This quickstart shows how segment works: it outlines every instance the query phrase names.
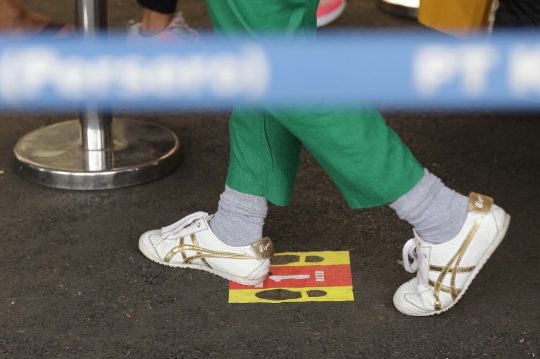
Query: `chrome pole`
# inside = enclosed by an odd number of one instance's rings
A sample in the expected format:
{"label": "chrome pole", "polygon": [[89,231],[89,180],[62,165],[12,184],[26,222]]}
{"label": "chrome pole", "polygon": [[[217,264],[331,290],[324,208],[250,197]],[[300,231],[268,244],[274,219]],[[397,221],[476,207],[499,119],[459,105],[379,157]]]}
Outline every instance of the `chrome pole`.
{"label": "chrome pole", "polygon": [[95,36],[108,30],[107,5],[107,0],[75,0],[75,23],[79,33],[82,33],[85,39],[95,38]]}
{"label": "chrome pole", "polygon": [[[94,106],[88,106],[85,110],[80,113],[81,135],[82,146],[85,151],[99,151],[108,150],[113,147],[112,124],[112,116],[110,112],[99,112]],[[84,40],[92,40],[101,34],[105,33],[108,29],[107,8],[107,4],[106,0],[75,0],[75,22],[78,32]],[[103,170],[108,168],[96,168],[93,170]]]}
{"label": "chrome pole", "polygon": [[[24,178],[41,185],[58,188],[80,190],[89,190],[110,189],[135,185],[155,180],[174,170],[180,162],[180,141],[172,131],[152,123],[127,119],[113,119],[109,110],[100,110],[93,104],[86,104],[80,113],[79,119],[58,123],[38,129],[26,135],[18,141],[14,149],[16,160],[14,171]],[[101,34],[107,31],[107,0],[75,0],[75,21],[81,41],[93,41]]]}

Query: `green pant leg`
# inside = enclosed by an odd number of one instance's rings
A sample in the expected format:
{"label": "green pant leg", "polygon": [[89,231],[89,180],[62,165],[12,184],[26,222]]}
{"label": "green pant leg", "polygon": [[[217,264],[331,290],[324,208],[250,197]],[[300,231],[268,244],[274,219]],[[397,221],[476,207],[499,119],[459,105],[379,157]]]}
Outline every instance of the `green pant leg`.
{"label": "green pant leg", "polygon": [[423,177],[423,168],[393,130],[389,127],[376,109],[366,108],[361,110],[345,111],[333,109],[305,111],[281,110],[258,111],[238,110],[234,112],[230,122],[231,144],[231,159],[226,185],[240,192],[263,196],[273,203],[279,205],[287,205],[290,199],[298,166],[299,155],[302,142],[326,171],[339,188],[350,206],[354,208],[368,208],[390,203],[408,192]]}
{"label": "green pant leg", "polygon": [[[372,207],[391,202],[407,192],[417,183],[423,174],[423,169],[395,133],[388,127],[379,113],[372,109],[357,111],[316,110],[310,111],[251,111],[235,109],[231,121],[231,164],[229,168],[227,184],[234,189],[246,193],[264,196],[273,203],[283,205],[288,203],[298,163],[299,138],[329,174],[341,190],[349,204],[354,208]],[[311,33],[316,29],[315,14],[318,1],[306,0],[207,0],[216,31],[226,35],[237,30],[258,36],[266,31],[276,30],[290,34],[300,32]]]}
{"label": "green pant leg", "polygon": [[229,127],[231,147],[229,169],[226,182],[229,187],[238,191],[249,194],[263,196],[274,204],[283,206],[288,204],[292,193],[298,167],[301,143],[297,138],[265,111],[259,110],[235,109],[231,117]]}
{"label": "green pant leg", "polygon": [[[285,205],[289,203],[298,167],[301,144],[299,140],[264,110],[235,108],[230,120],[231,153],[229,169],[226,182],[228,186],[243,193],[263,196],[276,205]],[[249,34],[255,38],[268,34],[276,33],[288,35],[315,33],[316,27],[316,10],[319,0],[206,0],[216,34],[226,37],[239,33]]]}
{"label": "green pant leg", "polygon": [[207,4],[214,29],[219,36],[230,36],[239,33],[248,34],[257,38],[264,34],[273,33],[277,33],[281,35],[310,34],[314,34],[316,30],[316,11],[319,0],[206,0]]}
{"label": "green pant leg", "polygon": [[368,208],[390,203],[408,192],[423,177],[423,168],[393,130],[388,126],[379,112],[373,108],[346,111],[328,108],[319,110],[301,111],[268,110],[279,122],[301,141],[323,167],[339,188],[350,206],[354,208]]}

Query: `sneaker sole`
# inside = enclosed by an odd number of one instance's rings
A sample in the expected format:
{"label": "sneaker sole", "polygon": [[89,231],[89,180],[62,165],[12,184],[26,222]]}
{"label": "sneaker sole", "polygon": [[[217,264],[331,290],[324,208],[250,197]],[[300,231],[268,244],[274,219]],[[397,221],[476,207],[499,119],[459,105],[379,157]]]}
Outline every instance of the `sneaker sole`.
{"label": "sneaker sole", "polygon": [[262,283],[265,279],[259,280],[250,280],[232,275],[230,274],[214,270],[214,269],[193,264],[173,264],[157,260],[151,257],[149,250],[143,242],[139,240],[138,248],[144,256],[156,263],[167,266],[171,267],[182,268],[187,268],[205,271],[223,278],[236,283],[244,285],[257,285]]}
{"label": "sneaker sole", "polygon": [[493,244],[489,248],[481,259],[462,289],[456,300],[447,307],[443,309],[437,311],[427,312],[421,312],[413,311],[407,308],[394,304],[397,309],[404,314],[412,316],[428,316],[440,314],[452,308],[461,298],[465,293],[469,286],[475,278],[476,276],[497,248],[504,238],[509,227],[511,219],[510,215],[505,214],[505,225],[501,233]]}
{"label": "sneaker sole", "polygon": [[346,2],[344,1],[337,9],[330,13],[329,14],[318,17],[317,18],[317,27],[322,27],[327,25],[337,19],[343,12],[346,6]]}

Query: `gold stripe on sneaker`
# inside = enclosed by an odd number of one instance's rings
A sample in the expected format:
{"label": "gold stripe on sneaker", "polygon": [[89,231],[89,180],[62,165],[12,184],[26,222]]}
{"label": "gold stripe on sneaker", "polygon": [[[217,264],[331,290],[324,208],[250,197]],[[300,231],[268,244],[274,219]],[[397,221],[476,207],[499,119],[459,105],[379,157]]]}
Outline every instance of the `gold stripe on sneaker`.
{"label": "gold stripe on sneaker", "polygon": [[208,258],[229,259],[255,259],[253,258],[248,256],[244,257],[239,257],[243,255],[228,253],[201,253],[200,255],[196,255],[188,258],[184,263],[189,264],[190,264],[195,260],[199,259],[203,260],[204,258]]}
{"label": "gold stripe on sneaker", "polygon": [[[195,234],[194,233],[190,235],[191,240],[194,245],[198,247],[199,245]],[[208,267],[212,269],[212,268],[209,264],[204,257],[200,257],[202,263],[206,265]],[[202,256],[202,252],[200,251],[196,251],[197,255],[198,256]],[[190,260],[191,261],[195,260],[193,258],[195,257],[191,257]],[[185,258],[184,261],[185,263]]]}
{"label": "gold stripe on sneaker", "polygon": [[247,255],[226,252],[222,252],[214,251],[206,249],[199,247],[195,247],[200,250],[200,254],[187,258],[184,263],[189,264],[194,260],[204,258],[210,258],[231,259],[256,259],[252,257]]}
{"label": "gold stripe on sneaker", "polygon": [[[442,285],[440,290],[442,291],[450,294],[451,292],[451,291],[450,287],[449,287]],[[432,287],[434,287],[435,283],[436,282],[430,279],[429,281],[429,285]],[[461,289],[459,288],[456,290],[461,291]]]}
{"label": "gold stripe on sneaker", "polygon": [[211,268],[205,259],[206,258],[236,259],[254,259],[253,257],[243,254],[215,251],[207,249],[194,245],[184,244],[180,244],[170,250],[168,254],[165,257],[163,261],[169,263],[174,256],[179,253],[184,253],[188,250],[194,251],[198,254],[190,257],[183,258],[185,264],[191,264],[193,260],[199,259],[204,260],[203,263]]}
{"label": "gold stripe on sneaker", "polygon": [[[466,273],[470,272],[474,270],[475,266],[470,266],[468,267],[456,267],[450,268],[449,272],[465,273]],[[436,272],[440,272],[445,268],[441,266],[431,265],[430,264],[429,270],[432,271]]]}
{"label": "gold stripe on sneaker", "polygon": [[[457,252],[454,255],[447,264],[440,272],[440,274],[437,279],[433,286],[435,302],[435,310],[441,310],[441,304],[439,298],[439,294],[443,287],[442,283],[444,279],[448,273],[452,273],[450,284],[450,293],[454,301],[460,293],[460,289],[455,287],[455,279],[456,275],[459,271],[459,264],[462,258],[468,247],[478,230],[482,222],[482,218],[478,218],[475,222],[471,230]],[[452,265],[455,263],[455,266]]]}
{"label": "gold stripe on sneaker", "polygon": [[[181,255],[183,260],[187,259],[186,258],[186,255],[184,251],[181,251]],[[181,246],[182,245],[184,244],[184,237],[181,237],[179,242]]]}

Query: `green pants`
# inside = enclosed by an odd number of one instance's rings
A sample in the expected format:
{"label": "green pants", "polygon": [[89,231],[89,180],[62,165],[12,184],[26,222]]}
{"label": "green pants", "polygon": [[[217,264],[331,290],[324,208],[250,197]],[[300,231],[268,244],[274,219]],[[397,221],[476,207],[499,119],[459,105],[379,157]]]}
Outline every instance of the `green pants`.
{"label": "green pants", "polygon": [[[390,203],[408,192],[423,177],[423,168],[393,130],[389,128],[378,111],[372,107],[358,110],[342,110],[322,106],[308,111],[276,109],[251,109],[235,108],[230,120],[231,154],[226,184],[233,189],[243,193],[262,196],[276,205],[287,205],[290,200],[298,167],[301,144],[306,147],[326,171],[339,188],[350,206],[354,208],[367,208]],[[319,0],[206,0],[215,29],[222,37],[241,32],[257,37],[277,32],[285,36],[299,34],[314,34],[316,29],[316,10]]]}

